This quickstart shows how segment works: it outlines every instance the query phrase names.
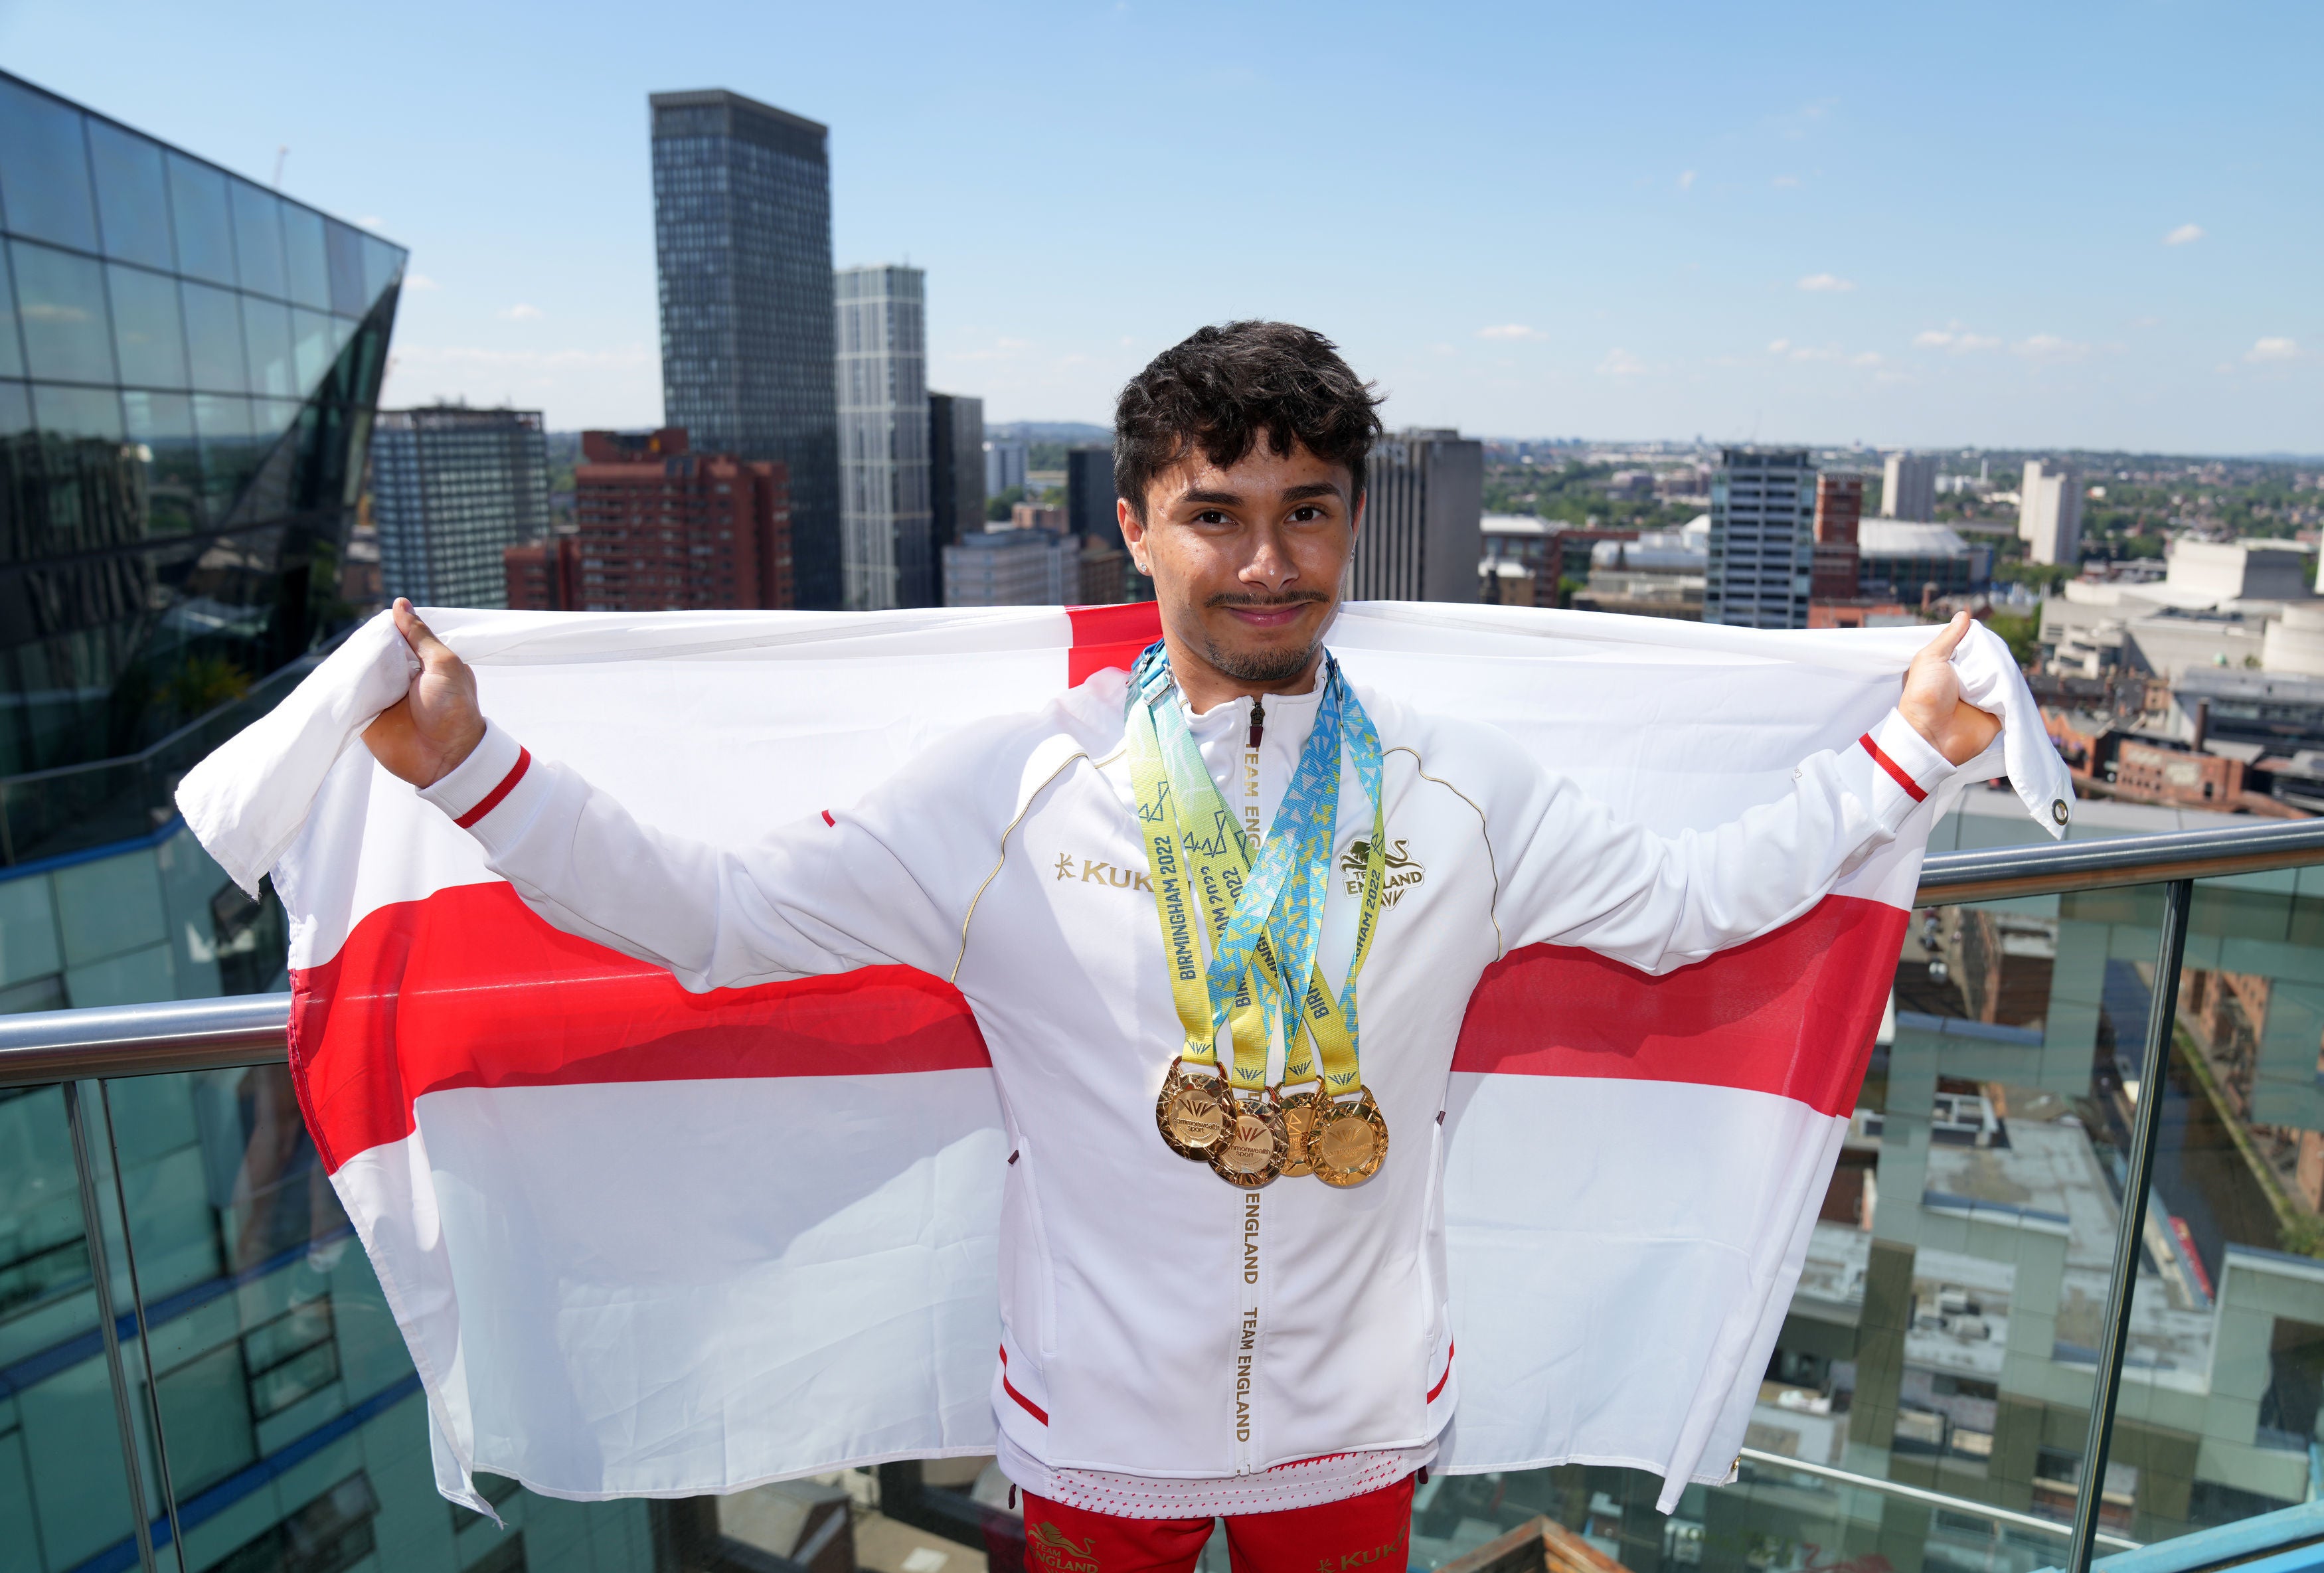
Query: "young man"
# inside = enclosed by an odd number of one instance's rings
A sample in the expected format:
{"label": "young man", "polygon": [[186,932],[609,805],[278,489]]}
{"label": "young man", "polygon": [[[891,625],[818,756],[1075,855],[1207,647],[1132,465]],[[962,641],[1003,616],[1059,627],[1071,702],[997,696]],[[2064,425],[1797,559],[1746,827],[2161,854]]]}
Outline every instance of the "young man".
{"label": "young man", "polygon": [[[1286,1573],[1404,1559],[1412,1484],[1457,1403],[1439,1198],[1443,1097],[1462,1011],[1483,969],[1511,949],[1545,941],[1587,946],[1652,972],[1679,967],[1800,915],[1999,726],[1962,699],[1950,662],[1964,618],[1921,653],[1892,714],[1858,746],[1802,761],[1790,793],[1713,832],[1666,839],[1618,822],[1489,729],[1434,717],[1348,685],[1323,646],[1360,523],[1376,400],[1320,335],[1250,321],[1203,330],[1158,357],[1123,391],[1116,420],[1120,520],[1138,567],[1153,577],[1166,638],[1130,677],[1104,673],[1036,715],[964,728],[855,805],[726,848],[648,830],[568,769],[532,758],[478,712],[472,674],[399,602],[395,617],[425,669],[365,735],[377,758],[477,837],[492,866],[549,923],[665,966],[696,990],[899,962],[953,978],[974,1010],[990,1050],[1012,1145],[1002,1204],[1001,1354],[991,1385],[1002,1469],[1027,1492],[1031,1554],[1111,1573],[1189,1567],[1221,1514],[1240,1566]],[[1425,879],[1382,900],[1393,849],[1425,852]],[[1110,868],[1107,879],[1065,878],[1051,868]]]}

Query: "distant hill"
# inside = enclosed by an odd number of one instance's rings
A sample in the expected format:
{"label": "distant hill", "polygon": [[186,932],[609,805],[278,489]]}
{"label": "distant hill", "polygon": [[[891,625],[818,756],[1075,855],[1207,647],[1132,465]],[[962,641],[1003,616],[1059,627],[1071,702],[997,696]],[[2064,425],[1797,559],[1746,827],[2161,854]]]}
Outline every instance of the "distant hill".
{"label": "distant hill", "polygon": [[1005,423],[987,423],[985,429],[987,440],[998,438],[1020,440],[1031,443],[1052,443],[1072,446],[1111,444],[1113,434],[1110,427],[1077,422],[1017,421]]}

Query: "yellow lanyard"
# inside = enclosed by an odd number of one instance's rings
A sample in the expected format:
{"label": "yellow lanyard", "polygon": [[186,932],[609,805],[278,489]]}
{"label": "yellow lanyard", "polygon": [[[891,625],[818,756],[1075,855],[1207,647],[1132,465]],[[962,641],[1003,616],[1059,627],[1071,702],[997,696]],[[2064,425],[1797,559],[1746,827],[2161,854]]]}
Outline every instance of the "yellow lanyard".
{"label": "yellow lanyard", "polygon": [[[1174,1005],[1185,1034],[1185,1059],[1216,1067],[1216,1021],[1189,909],[1200,902],[1211,944],[1215,947],[1240,896],[1251,856],[1242,830],[1220,797],[1206,770],[1198,781],[1178,782],[1168,773],[1150,709],[1140,702],[1130,706],[1130,766],[1141,830],[1171,973]],[[1318,965],[1312,966],[1304,1001],[1305,1034],[1294,1034],[1286,1045],[1285,1087],[1319,1078],[1307,1044],[1311,1038],[1322,1060],[1321,1081],[1331,1095],[1352,1093],[1362,1086],[1355,1033]],[[1263,999],[1246,973],[1227,1014],[1233,1029],[1231,1083],[1240,1090],[1264,1088],[1268,1038]],[[1348,987],[1352,989],[1377,932],[1385,869],[1384,805],[1375,797],[1373,834],[1366,849],[1366,878]],[[1280,988],[1280,974],[1271,948],[1262,937],[1252,952],[1270,987]],[[1208,824],[1209,834],[1186,832],[1181,815],[1197,825]],[[1179,854],[1182,847],[1194,878],[1190,882]]]}

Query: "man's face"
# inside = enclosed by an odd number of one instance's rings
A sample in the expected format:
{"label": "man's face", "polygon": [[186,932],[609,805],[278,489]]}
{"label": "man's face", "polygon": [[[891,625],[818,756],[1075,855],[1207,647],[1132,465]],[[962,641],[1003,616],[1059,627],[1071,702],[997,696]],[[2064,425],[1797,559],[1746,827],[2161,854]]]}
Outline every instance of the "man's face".
{"label": "man's face", "polygon": [[1324,462],[1302,446],[1278,456],[1262,441],[1232,467],[1222,469],[1195,451],[1150,483],[1143,524],[1126,499],[1117,504],[1124,538],[1141,569],[1153,578],[1161,620],[1175,643],[1232,681],[1263,685],[1286,683],[1306,673],[1336,603],[1361,508],[1351,503],[1350,467]]}

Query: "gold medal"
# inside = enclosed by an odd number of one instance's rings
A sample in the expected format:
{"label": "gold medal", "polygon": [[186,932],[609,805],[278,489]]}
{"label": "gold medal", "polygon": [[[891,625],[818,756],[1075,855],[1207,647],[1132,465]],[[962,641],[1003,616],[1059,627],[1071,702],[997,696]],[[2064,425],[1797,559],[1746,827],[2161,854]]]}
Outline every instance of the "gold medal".
{"label": "gold medal", "polygon": [[1286,1154],[1285,1123],[1282,1114],[1270,1097],[1237,1097],[1230,1095],[1233,1119],[1223,1138],[1206,1155],[1213,1170],[1231,1183],[1249,1190],[1267,1185],[1281,1173]]}
{"label": "gold medal", "polygon": [[1319,1129],[1310,1139],[1308,1149],[1314,1159],[1316,1176],[1329,1184],[1344,1187],[1360,1184],[1379,1171],[1389,1145],[1387,1124],[1370,1089],[1366,1087],[1353,1104],[1326,1103]]}
{"label": "gold medal", "polygon": [[1189,1076],[1183,1071],[1183,1058],[1175,1058],[1155,1107],[1157,1126],[1164,1141],[1181,1156],[1203,1162],[1227,1135],[1233,1111],[1222,1079],[1213,1076]]}
{"label": "gold medal", "polygon": [[1278,1105],[1286,1134],[1286,1154],[1281,1172],[1286,1177],[1304,1177],[1316,1172],[1312,1142],[1323,1117],[1321,1102],[1315,1091],[1308,1090],[1280,1098]]}

